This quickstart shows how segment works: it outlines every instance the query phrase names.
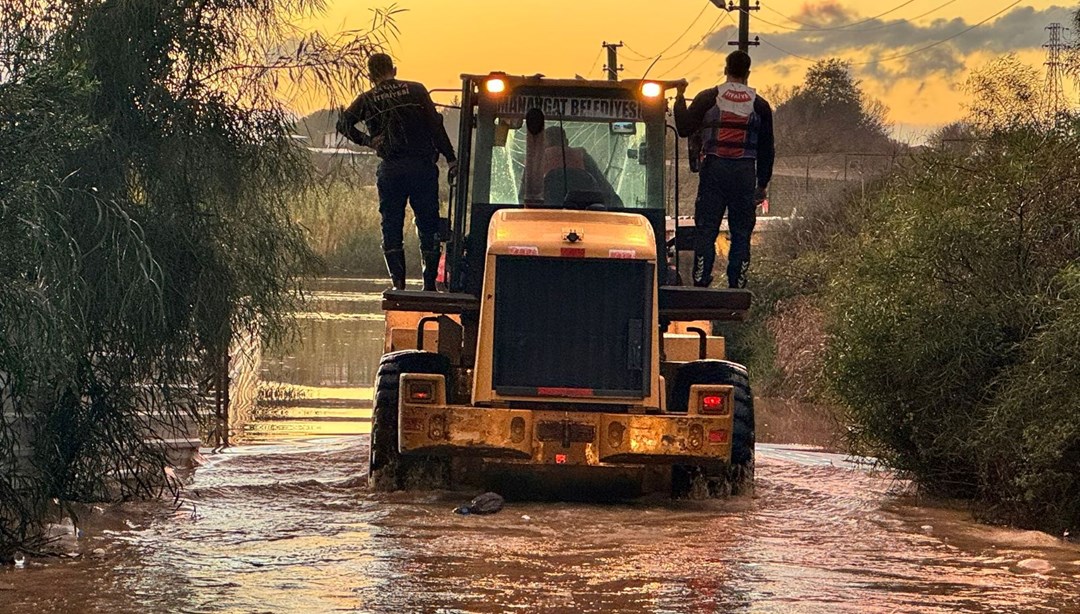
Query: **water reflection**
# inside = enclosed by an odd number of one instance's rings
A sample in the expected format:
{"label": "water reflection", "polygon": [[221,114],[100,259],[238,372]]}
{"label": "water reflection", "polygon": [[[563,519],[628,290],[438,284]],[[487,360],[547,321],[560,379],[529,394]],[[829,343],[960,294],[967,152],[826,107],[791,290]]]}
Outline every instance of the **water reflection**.
{"label": "water reflection", "polygon": [[[278,356],[262,357],[262,401],[247,415],[234,417],[234,427],[245,443],[208,456],[173,514],[156,504],[127,505],[85,515],[79,560],[34,560],[28,570],[0,569],[0,607],[12,612],[470,612],[870,612],[1080,612],[1080,549],[1045,535],[976,525],[964,513],[918,506],[900,481],[847,458],[788,445],[759,444],[755,496],[708,502],[674,502],[658,498],[608,506],[571,503],[512,503],[497,516],[457,516],[450,511],[473,494],[441,492],[372,494],[365,487],[367,438],[347,435],[364,431],[370,419],[371,382],[381,349],[382,327],[375,319],[305,318],[303,343]],[[334,281],[317,313],[356,308],[377,310],[377,283]]]}
{"label": "water reflection", "polygon": [[257,390],[239,395],[256,395],[258,400],[250,411],[238,406],[232,414],[230,427],[234,441],[244,444],[264,443],[284,438],[368,434],[370,430],[372,387],[379,357],[383,351],[384,319],[379,307],[385,282],[375,280],[325,279],[319,281],[310,289],[308,311],[298,314],[299,340],[275,355],[262,357],[257,378],[238,377],[233,379]]}

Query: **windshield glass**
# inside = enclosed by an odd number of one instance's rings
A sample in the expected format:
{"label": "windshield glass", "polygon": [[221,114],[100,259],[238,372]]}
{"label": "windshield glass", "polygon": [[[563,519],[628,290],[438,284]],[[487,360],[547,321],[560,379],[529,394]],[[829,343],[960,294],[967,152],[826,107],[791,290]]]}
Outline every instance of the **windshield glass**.
{"label": "windshield glass", "polygon": [[520,119],[496,117],[491,166],[490,203],[515,204],[524,203],[527,156],[536,156],[532,166],[540,173],[536,187],[538,193],[542,188],[544,204],[561,205],[569,192],[581,191],[603,194],[603,204],[609,207],[647,207],[648,192],[645,150],[645,123],[629,121],[548,121],[542,137],[535,140],[533,148],[527,147],[527,132]]}

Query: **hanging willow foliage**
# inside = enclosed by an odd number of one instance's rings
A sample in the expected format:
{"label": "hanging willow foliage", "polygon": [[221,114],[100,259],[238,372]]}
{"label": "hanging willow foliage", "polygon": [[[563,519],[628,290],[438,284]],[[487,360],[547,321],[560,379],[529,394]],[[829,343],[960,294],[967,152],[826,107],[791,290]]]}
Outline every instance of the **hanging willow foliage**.
{"label": "hanging willow foliage", "polygon": [[370,29],[331,37],[302,31],[293,24],[322,10],[318,0],[0,0],[0,409],[0,556],[33,537],[46,501],[157,496],[167,485],[162,470],[169,460],[154,438],[198,418],[198,387],[237,336],[257,333],[271,344],[287,335],[299,292],[297,280],[314,264],[300,229],[287,215],[287,202],[311,182],[308,163],[290,139],[292,117],[286,101],[309,95],[332,99],[360,88],[367,58],[395,36],[394,7],[374,12]]}

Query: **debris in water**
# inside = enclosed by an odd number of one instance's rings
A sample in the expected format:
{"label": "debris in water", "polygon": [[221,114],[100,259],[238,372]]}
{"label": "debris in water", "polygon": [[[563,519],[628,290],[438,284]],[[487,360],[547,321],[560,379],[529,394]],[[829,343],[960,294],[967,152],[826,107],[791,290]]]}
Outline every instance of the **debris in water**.
{"label": "debris in water", "polygon": [[503,497],[495,493],[488,492],[478,496],[471,501],[469,505],[456,508],[454,512],[462,515],[473,514],[483,515],[496,513],[502,510],[504,503]]}
{"label": "debris in water", "polygon": [[528,515],[523,515],[522,514],[521,519],[527,522],[531,521],[531,517]]}
{"label": "debris in water", "polygon": [[26,560],[24,554],[21,552],[16,552],[14,555],[14,564],[15,568],[20,569],[25,568]]}

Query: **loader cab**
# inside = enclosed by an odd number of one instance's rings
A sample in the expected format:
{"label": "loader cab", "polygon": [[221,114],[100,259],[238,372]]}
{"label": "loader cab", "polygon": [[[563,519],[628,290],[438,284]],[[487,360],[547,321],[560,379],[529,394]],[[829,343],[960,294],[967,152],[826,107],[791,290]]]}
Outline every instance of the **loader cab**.
{"label": "loader cab", "polygon": [[[573,191],[593,191],[602,193],[604,208],[664,209],[663,161],[665,102],[661,96],[647,97],[631,84],[622,83],[604,86],[605,81],[583,84],[527,79],[513,82],[507,77],[494,76],[484,80],[477,103],[471,200],[475,203],[553,207],[565,207],[565,195]],[[541,112],[543,124],[534,136],[525,121],[527,114]],[[510,82],[505,90],[495,93],[487,91],[491,80]]]}
{"label": "loader cab", "polygon": [[512,208],[579,209],[634,212],[643,215],[653,228],[659,254],[664,258],[666,100],[663,93],[674,84],[637,80],[617,81],[554,80],[536,76],[510,76],[500,73],[463,76],[462,117],[473,121],[462,121],[458,139],[469,171],[458,183],[453,214],[455,235],[449,246],[451,290],[479,295],[489,221],[496,211]]}

